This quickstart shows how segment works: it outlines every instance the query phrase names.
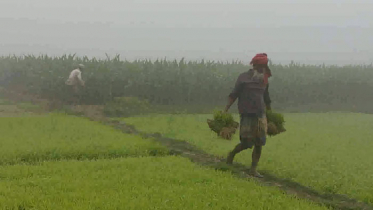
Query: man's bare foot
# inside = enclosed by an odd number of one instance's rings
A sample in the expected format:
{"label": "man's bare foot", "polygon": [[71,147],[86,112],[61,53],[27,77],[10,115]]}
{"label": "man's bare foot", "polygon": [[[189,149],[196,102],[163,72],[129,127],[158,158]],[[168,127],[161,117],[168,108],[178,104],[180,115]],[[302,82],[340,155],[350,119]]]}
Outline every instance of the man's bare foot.
{"label": "man's bare foot", "polygon": [[231,152],[230,152],[227,157],[226,163],[229,165],[232,165],[233,164],[234,154]]}
{"label": "man's bare foot", "polygon": [[264,176],[260,174],[260,173],[255,170],[249,170],[248,174],[255,177],[260,178],[264,178]]}

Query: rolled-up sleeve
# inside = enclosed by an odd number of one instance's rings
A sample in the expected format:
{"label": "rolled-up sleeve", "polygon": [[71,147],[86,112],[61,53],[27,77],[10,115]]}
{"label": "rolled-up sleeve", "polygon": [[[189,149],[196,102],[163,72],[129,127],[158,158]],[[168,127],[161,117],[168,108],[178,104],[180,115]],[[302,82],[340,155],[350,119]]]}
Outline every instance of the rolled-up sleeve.
{"label": "rolled-up sleeve", "polygon": [[242,83],[241,74],[236,81],[235,86],[232,91],[229,95],[230,98],[234,100],[236,100],[240,93],[242,89]]}

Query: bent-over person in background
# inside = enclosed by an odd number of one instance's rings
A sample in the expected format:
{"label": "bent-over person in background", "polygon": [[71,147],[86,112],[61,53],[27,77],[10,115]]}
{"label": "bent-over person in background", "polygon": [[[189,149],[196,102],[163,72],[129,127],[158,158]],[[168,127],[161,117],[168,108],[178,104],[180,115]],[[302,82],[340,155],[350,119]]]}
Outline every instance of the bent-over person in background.
{"label": "bent-over person in background", "polygon": [[76,105],[76,104],[80,103],[81,88],[85,86],[85,82],[82,79],[82,72],[85,67],[83,64],[79,64],[77,69],[72,70],[67,81],[65,83],[69,88],[68,95],[69,101],[73,101],[71,102]]}

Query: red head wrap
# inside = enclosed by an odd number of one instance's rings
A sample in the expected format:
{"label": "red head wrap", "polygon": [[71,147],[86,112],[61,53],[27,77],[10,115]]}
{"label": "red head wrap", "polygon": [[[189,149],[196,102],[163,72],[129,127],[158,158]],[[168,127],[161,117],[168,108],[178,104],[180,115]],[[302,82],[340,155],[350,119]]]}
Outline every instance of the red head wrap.
{"label": "red head wrap", "polygon": [[[252,65],[260,64],[261,65],[268,65],[268,58],[266,53],[262,53],[258,54],[254,57],[253,57],[251,62],[249,63]],[[268,72],[265,73],[264,78],[264,84],[267,85],[268,83],[268,78],[272,76],[270,71],[268,67]]]}
{"label": "red head wrap", "polygon": [[261,53],[259,54],[258,54],[254,57],[253,57],[251,62],[249,63],[253,65],[258,64],[268,64],[268,60],[267,55],[266,53]]}

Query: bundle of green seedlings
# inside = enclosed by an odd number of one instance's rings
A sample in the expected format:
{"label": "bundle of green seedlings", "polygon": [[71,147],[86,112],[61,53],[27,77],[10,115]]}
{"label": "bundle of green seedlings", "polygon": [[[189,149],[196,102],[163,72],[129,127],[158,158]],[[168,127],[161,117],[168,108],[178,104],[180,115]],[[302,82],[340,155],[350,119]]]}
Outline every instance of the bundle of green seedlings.
{"label": "bundle of green seedlings", "polygon": [[281,113],[277,113],[272,111],[267,110],[266,114],[267,120],[267,134],[270,136],[274,136],[286,131],[285,127],[284,129],[284,124],[285,122],[284,117]]}
{"label": "bundle of green seedlings", "polygon": [[[230,140],[235,133],[239,125],[239,123],[235,121],[233,117],[230,113],[226,113],[218,110],[214,110],[213,120],[209,119],[207,119],[207,121],[209,128],[219,136],[225,139]],[[267,134],[270,136],[274,136],[285,131],[286,131],[284,127],[284,118],[282,114],[271,111],[267,111],[266,113],[267,119]]]}
{"label": "bundle of green seedlings", "polygon": [[213,120],[209,119],[207,121],[208,125],[212,131],[214,131],[219,136],[225,139],[226,139],[230,140],[237,129],[239,125],[239,123],[235,121],[233,117],[230,113],[226,113],[218,110],[214,110]]}

